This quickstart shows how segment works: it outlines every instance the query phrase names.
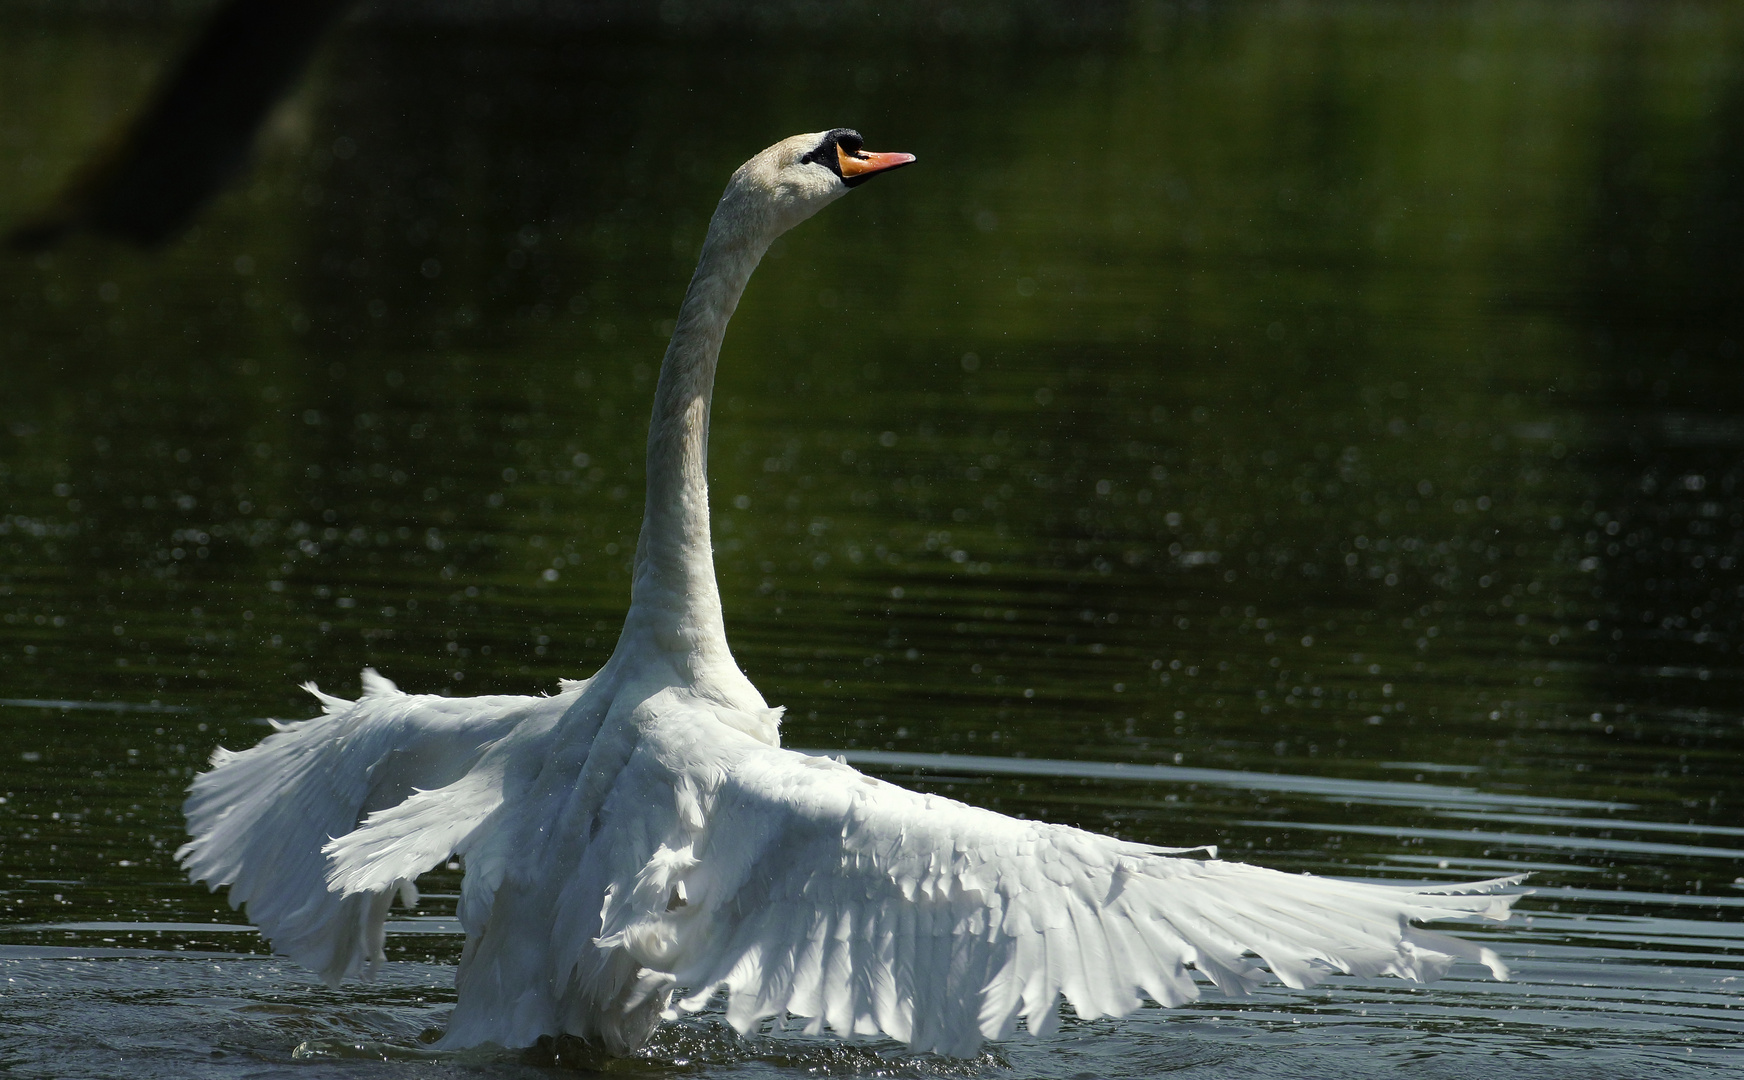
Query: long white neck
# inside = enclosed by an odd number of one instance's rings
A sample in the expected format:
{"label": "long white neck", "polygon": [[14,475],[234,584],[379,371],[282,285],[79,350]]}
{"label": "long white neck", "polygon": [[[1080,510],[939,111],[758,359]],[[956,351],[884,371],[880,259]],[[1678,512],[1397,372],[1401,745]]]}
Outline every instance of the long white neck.
{"label": "long white neck", "polygon": [[750,276],[769,245],[759,230],[723,206],[711,223],[700,260],[685,297],[660,371],[647,447],[647,503],[635,559],[630,611],[625,624],[625,639],[648,634],[661,651],[684,655],[692,672],[730,661],[713,562],[708,501],[707,456],[710,411],[719,352],[726,328]]}

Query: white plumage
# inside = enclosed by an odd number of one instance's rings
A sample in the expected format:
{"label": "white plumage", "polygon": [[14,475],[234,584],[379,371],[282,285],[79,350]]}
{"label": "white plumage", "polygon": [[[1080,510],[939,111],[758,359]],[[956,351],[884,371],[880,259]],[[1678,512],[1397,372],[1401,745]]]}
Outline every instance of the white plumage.
{"label": "white plumage", "polygon": [[709,539],[706,475],[707,419],[721,336],[751,272],[773,239],[869,176],[913,159],[862,152],[858,134],[843,129],[786,139],[738,169],[717,210],[662,368],[649,439],[647,506],[626,625],[614,654],[595,677],[547,698],[407,696],[371,670],[356,703],[320,695],[327,715],[280,728],[252,750],[215,752],[212,770],[196,778],[185,807],[192,839],[177,855],[192,877],[229,890],[278,950],[335,982],[370,973],[381,958],[385,915],[395,895],[415,903],[415,878],[457,852],[466,868],[458,914],[467,934],[445,1046],[523,1045],[564,1032],[624,1054],[641,1045],[659,1021],[726,993],[728,1022],[743,1032],[772,1017],[847,1036],[884,1034],[918,1049],[962,1055],[1016,1030],[1051,1031],[1062,995],[1082,1017],[1121,1016],[1148,998],[1172,1006],[1199,996],[1195,970],[1227,993],[1244,993],[1262,978],[1261,962],[1290,987],[1309,986],[1333,971],[1433,979],[1462,958],[1507,974],[1490,949],[1413,925],[1417,920],[1507,916],[1511,879],[1435,888],[1382,886],[1292,875],[1009,817],[883,783],[840,763],[779,748],[778,717],[734,664],[724,636]]}

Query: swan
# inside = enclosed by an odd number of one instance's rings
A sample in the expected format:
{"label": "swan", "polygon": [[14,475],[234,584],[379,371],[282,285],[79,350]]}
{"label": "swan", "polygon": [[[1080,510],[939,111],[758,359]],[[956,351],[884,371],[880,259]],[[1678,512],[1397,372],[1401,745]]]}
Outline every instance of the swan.
{"label": "swan", "polygon": [[867,152],[857,131],[837,129],[786,138],[737,169],[716,209],[661,367],[647,446],[647,495],[628,613],[614,653],[591,679],[565,682],[554,696],[450,698],[406,694],[369,669],[356,702],[320,694],[325,715],[285,725],[241,753],[218,748],[184,804],[191,839],[177,854],[189,876],[228,893],[278,950],[333,983],[371,972],[383,958],[384,919],[394,897],[415,904],[417,876],[457,854],[465,866],[458,915],[466,934],[452,1015],[439,1047],[523,1046],[566,1033],[619,1056],[637,1050],[659,1023],[725,995],[725,1019],[742,1034],[767,1019],[846,1036],[887,1036],[917,1050],[964,1056],[1018,1028],[1044,1035],[1058,1024],[1062,996],[1082,1018],[1125,1015],[1148,998],[1169,1007],[1196,999],[1202,976],[1229,994],[1248,992],[1270,973],[1295,988],[1337,972],[1431,980],[1462,959],[1508,974],[1490,948],[1415,925],[1422,920],[1507,916],[1516,878],[1453,885],[1389,886],[1291,874],[1215,859],[1215,849],[1160,848],[993,812],[881,782],[837,761],[780,748],[779,718],[737,666],[728,647],[711,554],[706,461],[710,401],[722,335],[754,268],[775,238],[869,179],[913,162],[912,155]]}

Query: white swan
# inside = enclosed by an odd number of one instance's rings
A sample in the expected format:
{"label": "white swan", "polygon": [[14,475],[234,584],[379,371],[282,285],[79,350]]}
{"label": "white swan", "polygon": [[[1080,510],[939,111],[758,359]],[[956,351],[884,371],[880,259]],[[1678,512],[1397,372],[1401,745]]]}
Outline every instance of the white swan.
{"label": "white swan", "polygon": [[1507,972],[1489,948],[1412,925],[1416,920],[1507,915],[1510,880],[1425,888],[1381,886],[1282,873],[1010,817],[886,784],[840,763],[780,749],[778,720],[729,653],[712,564],[706,479],[708,415],[720,340],[748,279],[770,242],[865,179],[914,160],[909,155],[865,153],[858,133],[843,129],[785,139],[736,171],[715,213],[661,370],[647,450],[647,498],[628,615],[614,654],[591,680],[565,683],[556,697],[448,698],[406,695],[370,670],[356,703],[320,695],[327,715],[286,725],[246,752],[218,750],[185,804],[192,838],[177,854],[191,878],[225,886],[277,949],[335,983],[381,960],[385,914],[394,894],[414,903],[417,876],[458,852],[466,866],[458,913],[467,935],[445,1047],[528,1044],[564,1032],[624,1054],[641,1045],[662,1018],[699,1008],[724,988],[728,1022],[744,1033],[766,1018],[804,1017],[806,1030],[893,1037],[916,1049],[963,1055],[1014,1032],[1020,1017],[1038,1035],[1055,1026],[1062,994],[1084,1018],[1127,1014],[1146,996],[1172,1006],[1198,997],[1193,968],[1227,992],[1244,992],[1263,977],[1254,953],[1288,986],[1307,986],[1333,971],[1434,979],[1459,958]]}

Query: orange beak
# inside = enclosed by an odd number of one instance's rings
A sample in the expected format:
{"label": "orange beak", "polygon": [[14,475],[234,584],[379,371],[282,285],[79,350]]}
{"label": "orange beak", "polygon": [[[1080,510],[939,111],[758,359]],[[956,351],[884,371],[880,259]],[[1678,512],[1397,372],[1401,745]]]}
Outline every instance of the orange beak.
{"label": "orange beak", "polygon": [[838,145],[837,150],[841,176],[850,186],[868,179],[873,175],[913,163],[916,159],[915,155],[899,152],[881,153],[861,151],[851,154]]}

